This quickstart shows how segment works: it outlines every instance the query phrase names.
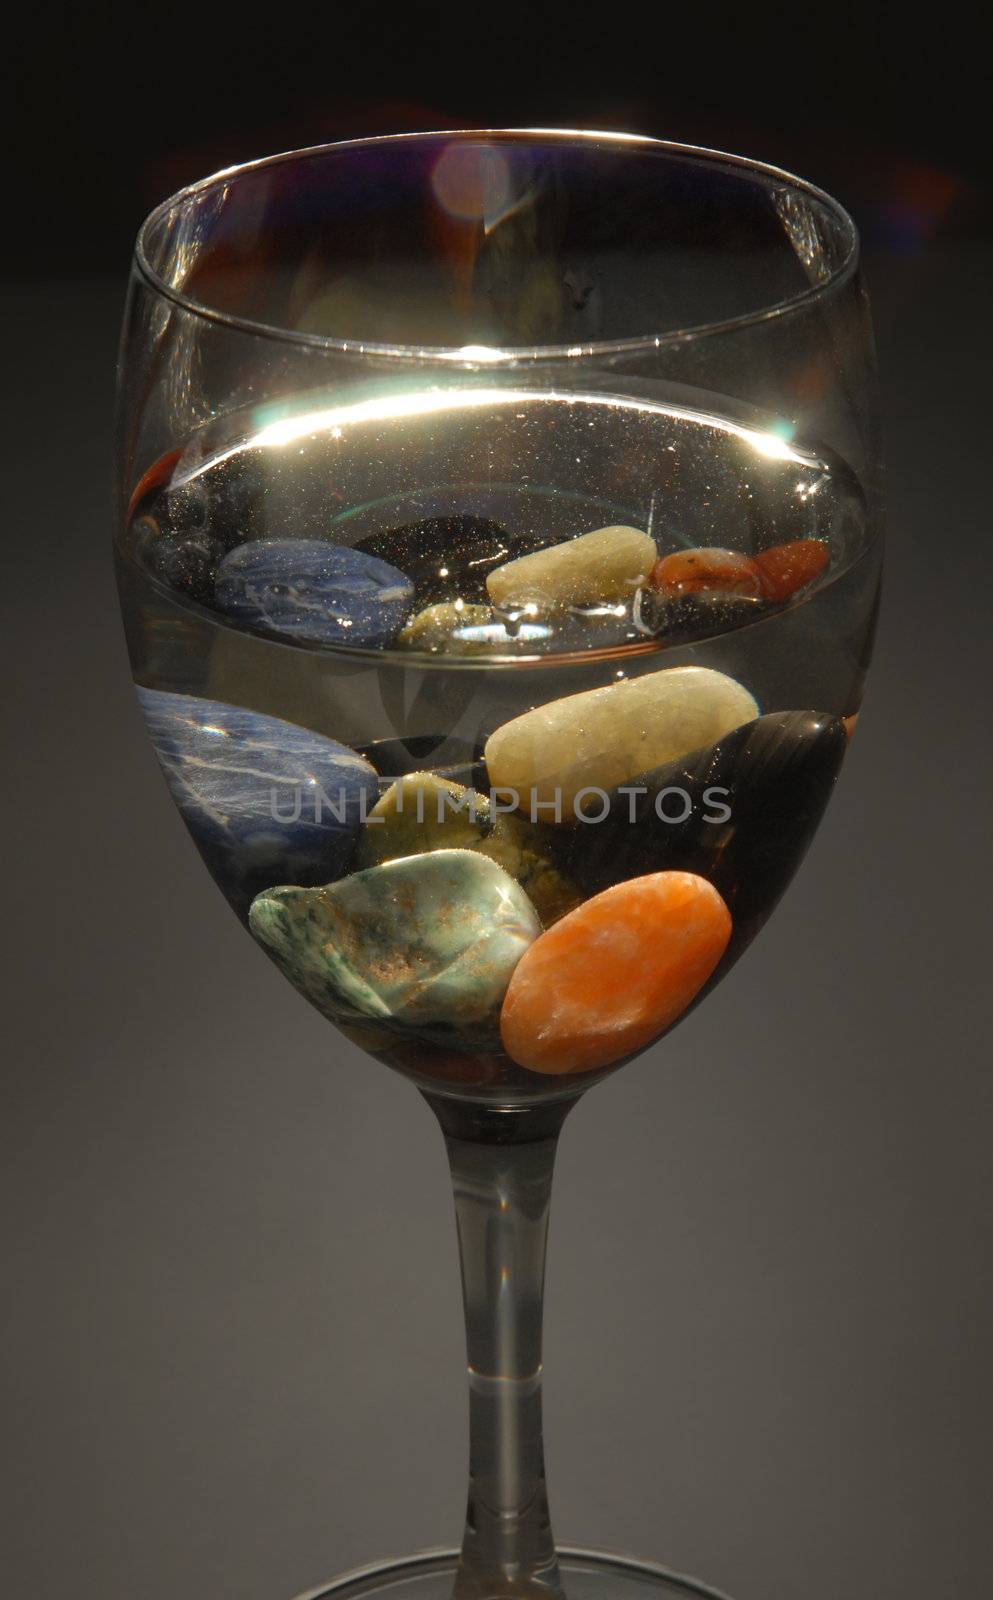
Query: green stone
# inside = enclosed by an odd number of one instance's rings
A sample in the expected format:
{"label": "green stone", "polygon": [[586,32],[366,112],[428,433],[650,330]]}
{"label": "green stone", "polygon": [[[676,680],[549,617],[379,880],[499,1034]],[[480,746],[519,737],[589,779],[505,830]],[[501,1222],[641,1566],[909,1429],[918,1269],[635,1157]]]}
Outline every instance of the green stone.
{"label": "green stone", "polygon": [[395,781],[372,810],[359,836],[355,859],[357,866],[365,867],[402,857],[422,854],[433,850],[458,848],[475,851],[496,862],[523,887],[546,927],[580,903],[582,895],[559,868],[558,859],[563,853],[563,842],[558,830],[531,822],[518,814],[493,813],[489,797],[427,772],[416,772]]}
{"label": "green stone", "polygon": [[492,859],[467,850],[445,849],[385,862],[322,888],[277,887],[256,897],[249,912],[252,931],[295,986],[332,1021],[366,1020],[447,1040],[470,1034],[476,1047],[497,1039],[500,1008],[515,966],[542,927],[528,896]]}

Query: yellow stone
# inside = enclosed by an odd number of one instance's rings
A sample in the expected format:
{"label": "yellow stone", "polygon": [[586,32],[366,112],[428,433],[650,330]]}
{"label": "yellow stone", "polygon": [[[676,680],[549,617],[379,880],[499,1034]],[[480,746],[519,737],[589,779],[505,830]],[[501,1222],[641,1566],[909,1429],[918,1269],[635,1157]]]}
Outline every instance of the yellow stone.
{"label": "yellow stone", "polygon": [[493,620],[491,607],[457,600],[453,602],[441,602],[430,605],[411,618],[396,637],[395,644],[399,647],[430,653],[467,654],[482,653],[494,648],[493,640],[477,630],[485,629]]}
{"label": "yellow stone", "polygon": [[430,772],[412,772],[396,780],[372,808],[360,833],[355,855],[355,867],[362,869],[390,860],[443,848],[475,849],[479,846],[484,829],[489,826],[490,807],[486,797]]}

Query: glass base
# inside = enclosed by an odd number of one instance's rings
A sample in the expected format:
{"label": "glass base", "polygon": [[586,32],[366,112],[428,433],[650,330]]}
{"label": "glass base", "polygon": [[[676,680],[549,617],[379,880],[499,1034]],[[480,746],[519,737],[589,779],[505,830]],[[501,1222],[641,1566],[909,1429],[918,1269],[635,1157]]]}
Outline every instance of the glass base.
{"label": "glass base", "polygon": [[[727,1600],[726,1596],[692,1578],[674,1573],[652,1563],[639,1561],[623,1556],[565,1546],[558,1550],[562,1581],[568,1600],[687,1600],[687,1596],[705,1600]],[[435,1550],[420,1553],[405,1559],[372,1565],[343,1574],[329,1584],[307,1592],[297,1600],[354,1600],[360,1597],[381,1597],[385,1600],[450,1600],[458,1558],[457,1550]]]}

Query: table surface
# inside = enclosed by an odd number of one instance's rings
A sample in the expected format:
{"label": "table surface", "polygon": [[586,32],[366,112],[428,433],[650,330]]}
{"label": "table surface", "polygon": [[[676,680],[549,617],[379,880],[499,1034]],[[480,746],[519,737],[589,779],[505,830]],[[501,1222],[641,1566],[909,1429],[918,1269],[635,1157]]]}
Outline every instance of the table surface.
{"label": "table surface", "polygon": [[[96,281],[10,290],[15,351],[3,589],[11,712],[6,877],[13,880],[2,1083],[1,1541],[7,1592],[37,1599],[284,1600],[346,1566],[458,1539],[463,1506],[465,1407],[455,1247],[440,1135],[413,1089],[339,1039],[250,945],[204,873],[162,785],[131,697],[109,561],[110,408],[121,285]],[[552,1222],[546,1342],[548,1467],[558,1537],[666,1561],[746,1600],[917,1600],[985,1589],[993,1569],[987,1481],[990,1389],[989,636],[988,248],[960,243],[909,261],[870,262],[884,387],[892,539],[887,597],[868,702],[837,796],[798,881],[756,947],[685,1027],[581,1103],[564,1132]]]}

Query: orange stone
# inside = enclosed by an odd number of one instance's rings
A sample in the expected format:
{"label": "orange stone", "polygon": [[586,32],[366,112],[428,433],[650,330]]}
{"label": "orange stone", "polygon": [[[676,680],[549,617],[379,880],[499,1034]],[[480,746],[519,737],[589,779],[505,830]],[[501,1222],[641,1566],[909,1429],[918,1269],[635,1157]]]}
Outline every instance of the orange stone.
{"label": "orange stone", "polygon": [[531,944],[514,970],[501,1012],[501,1034],[505,1051],[518,1064],[536,1073],[553,1074],[584,1072],[608,1066],[644,1048],[682,1014],[715,970],[731,934],[731,917],[723,898],[707,880],[689,872],[667,871],[644,876],[610,887],[568,914]]}
{"label": "orange stone", "polygon": [[782,602],[814,580],[826,567],[829,557],[828,545],[816,539],[803,539],[768,548],[755,556],[755,562],[761,576],[765,596],[771,601]]}
{"label": "orange stone", "polygon": [[653,567],[649,581],[651,587],[661,593],[674,596],[705,592],[761,597],[764,593],[762,576],[754,560],[746,554],[719,548],[702,547],[673,553],[662,558]]}

